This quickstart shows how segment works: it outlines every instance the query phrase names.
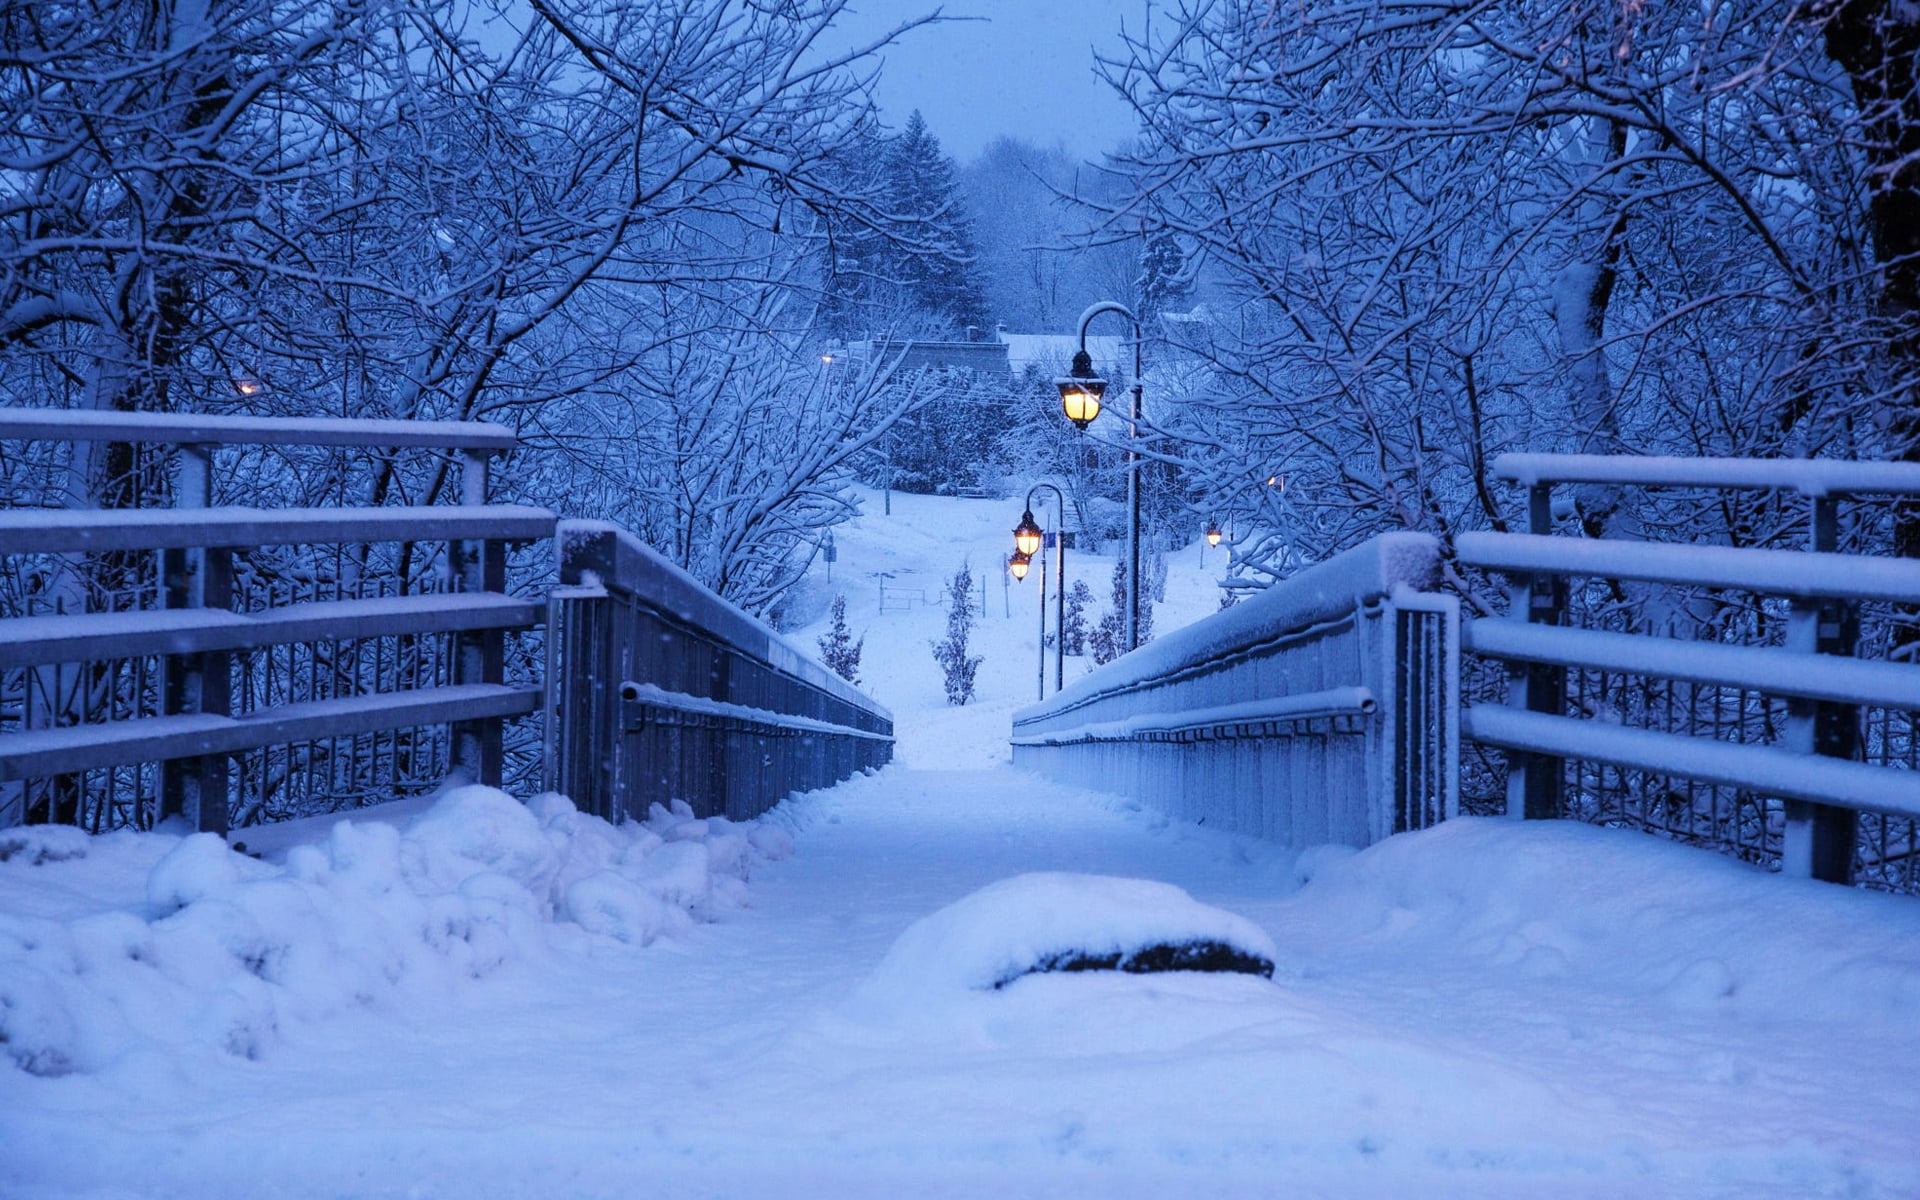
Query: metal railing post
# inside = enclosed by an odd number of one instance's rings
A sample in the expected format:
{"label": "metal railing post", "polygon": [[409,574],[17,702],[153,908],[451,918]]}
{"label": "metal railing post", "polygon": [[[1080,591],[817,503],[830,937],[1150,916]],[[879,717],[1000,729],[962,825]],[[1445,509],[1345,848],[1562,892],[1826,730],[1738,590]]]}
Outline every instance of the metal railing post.
{"label": "metal railing post", "polygon": [[[206,755],[161,762],[158,820],[183,816],[197,831],[226,833],[229,821],[226,755]],[[162,701],[165,715],[210,714],[231,714],[231,654],[223,651],[167,655],[162,661]],[[163,600],[167,608],[228,608],[231,604],[231,552],[223,546],[162,551]],[[182,444],[177,459],[176,508],[201,510],[211,505],[213,445]]]}
{"label": "metal railing post", "polygon": [[[1790,799],[1784,801],[1781,868],[1785,875],[1851,884],[1859,814],[1850,809]],[[1859,713],[1858,706],[1790,697],[1782,745],[1794,752],[1849,759],[1859,757]],[[1858,636],[1857,607],[1845,599],[1792,597],[1784,646],[1789,651],[1852,656]],[[1829,553],[1838,547],[1837,502],[1830,496],[1810,496],[1808,550]]]}
{"label": "metal railing post", "polygon": [[[1525,819],[1553,819],[1564,815],[1564,764],[1560,758],[1516,750],[1508,755],[1507,816]],[[1513,708],[1559,716],[1564,704],[1566,677],[1565,668],[1543,663],[1515,664],[1510,674],[1509,703]],[[1563,620],[1567,597],[1565,581],[1551,575],[1536,573],[1521,576],[1514,586],[1508,616],[1533,624],[1559,625]],[[1533,483],[1528,496],[1529,533],[1546,536],[1552,532],[1552,499],[1550,483]]]}
{"label": "metal railing post", "polygon": [[[502,721],[497,717],[455,723],[450,729],[452,769],[475,782],[498,787],[503,779]],[[469,594],[505,590],[504,545],[482,539],[449,543],[452,572],[462,592]],[[498,684],[504,680],[504,637],[497,629],[460,632],[454,639],[455,684]],[[488,501],[491,450],[467,449],[462,451],[461,500],[465,506],[484,506]]]}

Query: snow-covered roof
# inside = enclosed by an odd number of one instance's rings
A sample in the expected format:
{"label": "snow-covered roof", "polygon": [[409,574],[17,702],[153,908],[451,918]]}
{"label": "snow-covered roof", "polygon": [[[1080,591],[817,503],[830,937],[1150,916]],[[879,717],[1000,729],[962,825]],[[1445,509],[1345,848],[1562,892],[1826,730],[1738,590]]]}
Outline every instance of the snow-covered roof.
{"label": "snow-covered roof", "polygon": [[[1032,366],[1044,375],[1065,374],[1079,344],[1073,334],[1017,334],[1002,332],[997,336],[1007,347],[1009,367],[1016,377]],[[1097,371],[1111,377],[1131,365],[1131,351],[1122,336],[1088,336],[1087,345]]]}

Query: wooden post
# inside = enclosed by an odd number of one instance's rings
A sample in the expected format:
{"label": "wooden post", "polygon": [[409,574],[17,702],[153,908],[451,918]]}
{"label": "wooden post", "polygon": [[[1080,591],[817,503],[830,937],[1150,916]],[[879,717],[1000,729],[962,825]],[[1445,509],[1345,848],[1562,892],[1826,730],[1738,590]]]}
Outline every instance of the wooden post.
{"label": "wooden post", "polygon": [[[1851,884],[1858,817],[1854,810],[1786,799],[1781,866],[1784,875]],[[1853,705],[1790,698],[1783,746],[1795,752],[1850,759],[1859,757],[1859,709]],[[1859,631],[1856,606],[1844,599],[1808,599],[1795,597],[1791,599],[1784,647],[1792,652],[1854,655]],[[1830,496],[1813,496],[1811,502],[1808,550],[1830,553],[1838,548],[1837,502]]]}
{"label": "wooden post", "polygon": [[[1563,763],[1556,757],[1516,751],[1508,755],[1507,816],[1526,819],[1554,819],[1563,816]],[[1531,711],[1559,716],[1564,704],[1566,669],[1552,664],[1526,663],[1511,668],[1509,705]],[[1512,591],[1509,617],[1533,623],[1557,625],[1563,621],[1567,592],[1564,579],[1539,572],[1521,577]],[[1529,533],[1545,536],[1552,532],[1551,483],[1537,482],[1529,488]]]}
{"label": "wooden post", "polygon": [[[223,754],[162,761],[160,768],[159,820],[182,816],[198,831],[226,833],[229,819],[227,759]],[[163,710],[167,715],[231,714],[231,674],[229,651],[165,656],[161,664]],[[228,608],[231,604],[231,552],[225,547],[166,550],[162,555],[164,602],[167,608]],[[176,508],[203,509],[210,505],[213,446],[187,443],[179,448]]]}

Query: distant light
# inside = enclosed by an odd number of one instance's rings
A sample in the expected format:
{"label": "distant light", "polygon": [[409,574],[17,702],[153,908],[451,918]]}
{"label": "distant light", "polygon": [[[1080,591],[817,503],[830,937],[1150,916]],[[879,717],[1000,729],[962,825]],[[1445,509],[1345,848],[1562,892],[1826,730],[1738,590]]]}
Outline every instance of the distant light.
{"label": "distant light", "polygon": [[243,396],[253,396],[262,390],[262,385],[256,380],[244,377],[233,380],[236,391]]}
{"label": "distant light", "polygon": [[1211,546],[1218,546],[1222,538],[1222,533],[1216,522],[1210,522],[1205,534],[1207,543]]}
{"label": "distant light", "polygon": [[834,360],[834,356],[830,353],[825,353],[820,356],[821,362],[824,364],[831,364]]}

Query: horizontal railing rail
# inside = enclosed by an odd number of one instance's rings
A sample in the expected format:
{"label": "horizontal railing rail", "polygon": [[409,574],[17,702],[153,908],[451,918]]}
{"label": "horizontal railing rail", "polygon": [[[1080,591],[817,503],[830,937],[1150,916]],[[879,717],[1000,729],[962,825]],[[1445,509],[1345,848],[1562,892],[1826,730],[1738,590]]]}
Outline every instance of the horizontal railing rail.
{"label": "horizontal railing rail", "polygon": [[555,517],[545,510],[512,506],[422,506],[381,508],[320,508],[272,510],[245,508],[114,510],[23,509],[0,511],[0,547],[13,554],[219,548],[317,543],[468,540],[529,541],[550,537]]}
{"label": "horizontal railing rail", "polygon": [[159,445],[298,445],[375,448],[433,448],[495,452],[511,451],[518,446],[517,434],[505,427],[487,422],[255,417],[0,408],[0,441],[17,440],[138,442]]}
{"label": "horizontal railing rail", "polygon": [[[1750,857],[1776,857],[1783,872],[1845,882],[1864,861],[1859,814],[1904,821],[1920,820],[1920,773],[1907,761],[1920,741],[1920,665],[1859,658],[1860,604],[1920,605],[1920,561],[1840,552],[1840,499],[1920,495],[1920,464],[1528,454],[1499,457],[1493,473],[1529,488],[1527,533],[1473,532],[1452,539],[1457,565],[1503,574],[1513,587],[1508,617],[1475,619],[1463,632],[1470,655],[1507,664],[1510,683],[1504,704],[1483,699],[1463,712],[1462,729],[1472,741],[1507,752],[1507,811],[1515,816],[1554,817],[1567,814],[1570,786],[1599,796],[1625,789],[1635,811],[1687,810],[1701,802],[1692,788],[1711,788],[1709,821],[1747,825],[1732,844]],[[1554,536],[1554,486],[1564,484],[1660,488],[1763,489],[1798,498],[1805,506],[1805,550]],[[1701,626],[1711,640],[1568,626],[1575,599],[1588,596],[1617,622],[1633,584],[1719,597],[1710,606],[1723,613],[1730,595],[1743,617],[1725,628]],[[1865,708],[1884,712],[1869,748],[1861,716]]]}
{"label": "horizontal railing rail", "polygon": [[563,522],[556,538],[561,585],[550,595],[546,785],[605,817],[645,816],[651,804],[684,801],[699,815],[751,819],[789,793],[821,787],[890,761],[893,743],[893,722],[886,710],[749,615],[717,596],[629,534],[598,522]]}
{"label": "horizontal railing rail", "polygon": [[[544,605],[505,594],[507,548],[551,536],[556,520],[545,510],[487,503],[490,455],[516,445],[511,431],[485,423],[323,420],[0,409],[0,441],[148,443],[172,448],[173,508],[16,508],[0,511],[0,560],[22,569],[37,563],[108,564],[155,581],[148,607],[125,611],[62,611],[0,618],[0,822],[72,819],[98,828],[183,816],[200,829],[225,830],[236,811],[259,815],[268,781],[285,790],[298,775],[312,794],[348,778],[355,794],[432,784],[433,767],[495,784],[502,778],[502,722],[540,711],[542,691],[504,678],[504,638],[544,620]],[[212,446],[299,445],[459,451],[456,504],[301,508],[208,507],[214,484]],[[339,547],[341,571],[327,581],[339,598],[243,604],[236,585],[237,564],[264,547]],[[385,558],[402,573],[367,584],[377,546],[400,547]],[[267,754],[251,773],[240,764],[252,752]]]}
{"label": "horizontal railing rail", "polygon": [[1015,713],[1012,737],[1015,764],[1068,782],[1121,792],[1190,819],[1291,843],[1338,841],[1359,845],[1443,819],[1457,806],[1457,730],[1454,725],[1458,613],[1454,598],[1423,591],[1437,579],[1438,542],[1424,535],[1394,534],[1375,540],[1110,663],[1046,700]]}
{"label": "horizontal railing rail", "polygon": [[1810,497],[1857,495],[1920,495],[1920,483],[1913,464],[1822,459],[1749,459],[1698,457],[1509,453],[1494,458],[1491,471],[1496,477],[1530,487],[1563,483],[1589,483],[1649,487],[1687,487],[1784,491]]}

